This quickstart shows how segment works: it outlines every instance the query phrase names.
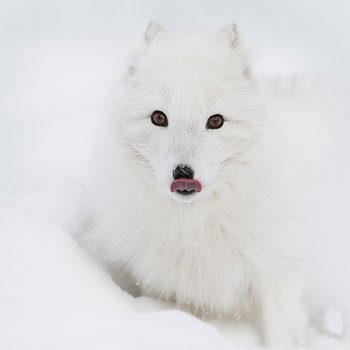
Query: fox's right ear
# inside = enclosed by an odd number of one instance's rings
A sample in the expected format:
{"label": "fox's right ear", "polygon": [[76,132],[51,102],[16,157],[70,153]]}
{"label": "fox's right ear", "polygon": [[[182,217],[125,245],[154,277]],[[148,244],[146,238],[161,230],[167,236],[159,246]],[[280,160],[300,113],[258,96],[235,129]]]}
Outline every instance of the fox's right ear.
{"label": "fox's right ear", "polygon": [[148,25],[145,31],[141,37],[137,41],[132,54],[130,58],[129,70],[128,71],[131,76],[134,73],[137,67],[139,61],[142,57],[146,55],[149,48],[153,45],[160,41],[166,36],[167,32],[160,24],[152,20]]}
{"label": "fox's right ear", "polygon": [[151,21],[148,25],[144,34],[144,40],[147,45],[149,45],[151,44],[158,39],[162,37],[166,34],[166,30],[158,23],[154,21]]}

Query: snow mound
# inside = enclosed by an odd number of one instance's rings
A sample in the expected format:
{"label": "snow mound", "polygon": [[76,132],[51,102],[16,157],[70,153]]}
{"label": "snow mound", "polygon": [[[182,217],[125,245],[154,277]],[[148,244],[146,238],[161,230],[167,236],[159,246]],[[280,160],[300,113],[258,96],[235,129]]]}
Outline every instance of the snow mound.
{"label": "snow mound", "polygon": [[[257,333],[250,326],[243,323],[204,322],[182,311],[171,309],[171,306],[146,298],[134,298],[121,290],[102,269],[91,260],[72,238],[66,229],[76,230],[83,227],[88,210],[86,200],[89,196],[84,187],[72,181],[62,180],[55,180],[44,189],[31,196],[13,198],[10,205],[0,205],[0,325],[1,329],[0,348],[8,350],[15,349],[125,349],[260,349]],[[310,329],[308,349],[348,349],[348,346],[327,335],[319,335]]]}

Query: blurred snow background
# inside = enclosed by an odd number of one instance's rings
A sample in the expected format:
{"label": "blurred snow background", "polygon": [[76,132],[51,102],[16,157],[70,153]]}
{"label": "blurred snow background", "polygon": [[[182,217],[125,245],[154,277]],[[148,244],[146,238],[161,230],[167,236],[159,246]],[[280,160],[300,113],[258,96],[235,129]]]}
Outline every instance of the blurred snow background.
{"label": "blurred snow background", "polygon": [[[160,1],[64,0],[58,1],[0,0],[0,205],[0,337],[0,349],[84,349],[135,348],[170,349],[254,348],[258,344],[255,332],[247,326],[218,325],[219,332],[211,325],[151,300],[133,299],[122,292],[82,253],[68,234],[83,230],[83,220],[89,209],[90,161],[97,130],[110,110],[109,95],[119,74],[123,72],[130,45],[151,19],[155,19],[171,30],[181,31],[192,30],[200,31],[217,30],[232,21],[237,22],[255,60],[256,72],[270,76],[303,73],[328,72],[342,87],[342,92],[347,94],[350,75],[350,25],[348,19],[350,4],[347,0],[283,0],[198,0]],[[340,175],[336,184],[337,191],[330,190],[324,207],[316,215],[325,214],[339,205],[342,219],[336,224],[320,224],[320,230],[350,229],[347,212],[349,207],[349,192],[344,191],[342,185],[348,182],[348,162],[344,152],[335,163],[339,166]],[[316,349],[349,348],[330,337],[313,335],[310,346]],[[330,256],[346,254],[350,239],[346,238],[329,252]],[[344,141],[350,129],[343,125],[339,128]],[[343,272],[349,277],[349,267],[344,261]],[[346,141],[338,149],[348,148]]]}

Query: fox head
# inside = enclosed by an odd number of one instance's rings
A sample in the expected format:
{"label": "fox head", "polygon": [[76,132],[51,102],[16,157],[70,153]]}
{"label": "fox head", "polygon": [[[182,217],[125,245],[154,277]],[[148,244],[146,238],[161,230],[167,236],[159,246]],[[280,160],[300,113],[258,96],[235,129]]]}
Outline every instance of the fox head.
{"label": "fox head", "polygon": [[262,111],[258,90],[251,75],[248,60],[236,25],[230,24],[221,31],[205,37],[178,37],[170,34],[158,24],[151,22],[131,59],[131,63],[118,99],[116,125],[133,175],[140,182],[161,196],[170,196],[181,202],[189,202],[222,191],[230,178],[242,176],[238,171],[252,160],[252,155],[257,147]]}

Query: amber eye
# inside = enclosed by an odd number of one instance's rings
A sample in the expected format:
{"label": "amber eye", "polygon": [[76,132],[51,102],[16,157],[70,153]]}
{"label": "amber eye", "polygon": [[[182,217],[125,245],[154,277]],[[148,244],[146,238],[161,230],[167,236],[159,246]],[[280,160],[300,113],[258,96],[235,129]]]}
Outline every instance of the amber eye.
{"label": "amber eye", "polygon": [[163,112],[159,111],[154,111],[151,116],[151,120],[154,125],[164,127],[168,126],[168,121],[167,117]]}
{"label": "amber eye", "polygon": [[222,127],[224,123],[224,119],[222,115],[218,114],[215,114],[208,118],[206,126],[207,129],[217,129]]}

